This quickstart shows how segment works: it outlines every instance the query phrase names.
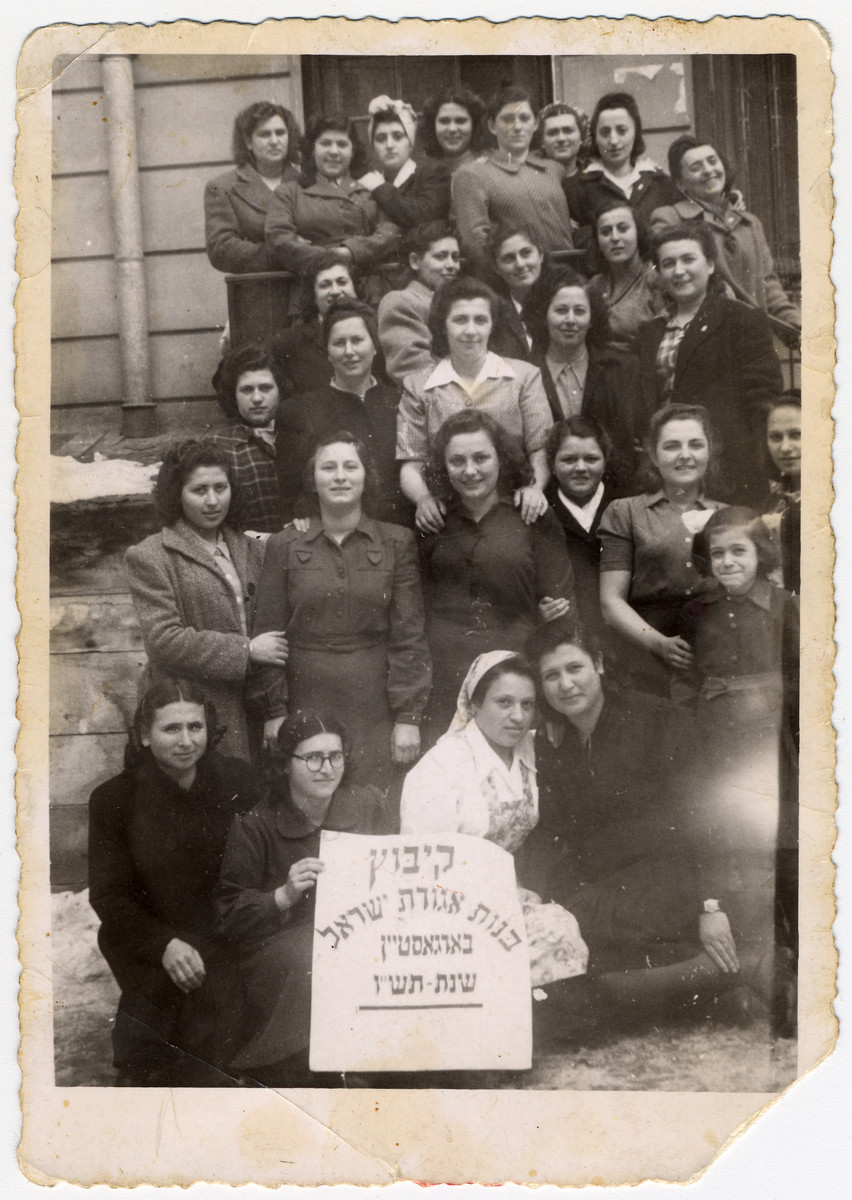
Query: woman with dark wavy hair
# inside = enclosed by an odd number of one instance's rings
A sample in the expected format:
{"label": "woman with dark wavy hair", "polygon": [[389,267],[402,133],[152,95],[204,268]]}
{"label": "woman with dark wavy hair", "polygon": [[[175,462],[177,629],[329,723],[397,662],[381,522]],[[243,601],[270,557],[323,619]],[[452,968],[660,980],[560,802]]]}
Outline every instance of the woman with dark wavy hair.
{"label": "woman with dark wavy hair", "polygon": [[97,940],[122,992],[111,1037],[120,1086],[219,1086],[228,1081],[214,1069],[215,1013],[223,998],[213,981],[218,956],[213,933],[212,895],[233,815],[254,805],[259,794],[250,764],[220,755],[214,748],[220,735],[215,707],[193,680],[174,679],[152,686],[143,697],[134,719],[123,772],[94,789],[89,805],[89,900],[102,922]]}
{"label": "woman with dark wavy hair", "polygon": [[450,88],[439,95],[428,97],[424,102],[419,122],[418,137],[423,152],[431,158],[443,161],[453,173],[461,164],[472,160],[476,153],[482,151],[488,143],[484,127],[485,105],[481,98],[469,89],[460,86]]}
{"label": "woman with dark wavy hair", "polygon": [[423,603],[413,534],[400,526],[376,521],[366,515],[376,477],[365,445],[350,431],[337,429],[320,436],[305,469],[305,483],[314,511],[306,525],[290,526],[269,539],[259,586],[255,630],[286,629],[289,645],[288,664],[270,667],[256,679],[252,695],[265,720],[264,738],[271,746],[288,713],[295,708],[320,708],[348,722],[363,758],[354,771],[360,781],[391,786],[397,764],[410,764],[419,755],[419,725],[429,692],[430,662],[425,636]]}
{"label": "woman with dark wavy hair", "polygon": [[431,493],[445,508],[444,529],[426,539],[421,556],[427,604],[427,633],[433,661],[433,688],[429,706],[429,726],[433,741],[449,724],[464,674],[475,655],[497,649],[519,651],[537,620],[554,618],[574,610],[573,574],[562,529],[550,508],[532,526],[525,523],[513,503],[513,495],[528,482],[532,473],[515,439],[486,412],[465,410],[449,416],[438,432],[426,474]]}
{"label": "woman with dark wavy hair", "polygon": [[232,144],[235,168],[206,183],[204,197],[207,253],[211,264],[218,270],[231,273],[244,273],[270,270],[272,266],[265,242],[265,219],[271,196],[278,186],[298,177],[298,145],[301,133],[293,114],[282,106],[259,100],[241,111],[235,121]]}
{"label": "woman with dark wavy hair", "polygon": [[675,202],[679,197],[678,189],[658,165],[646,156],[641,117],[634,97],[625,91],[605,94],[597,102],[590,122],[591,160],[585,169],[564,180],[563,185],[572,217],[588,234],[602,205],[613,198],[628,204],[636,211],[638,223],[646,226],[654,209]]}
{"label": "woman with dark wavy hair", "polygon": [[[310,710],[296,710],[279,730],[270,755],[264,800],[251,811],[237,816],[229,834],[215,899],[217,933],[228,941],[236,957],[241,1003],[222,1054],[236,1072],[264,1084],[318,1086],[321,1080],[309,1072],[307,1061],[311,1013],[311,964],[316,882],[324,867],[320,854],[321,830],[366,834],[391,832],[378,788],[352,786],[347,777],[353,755],[348,729],[336,716]],[[339,1076],[321,1081],[340,1086]]]}
{"label": "woman with dark wavy hair", "polygon": [[363,172],[363,157],[354,123],[343,116],[319,114],[309,123],[302,145],[302,176],[282,186],[271,199],[266,221],[266,235],[273,267],[302,275],[313,268],[324,250],[337,248],[364,273],[394,254],[399,246],[399,228],[385,217],[369,191],[357,180]]}
{"label": "woman with dark wavy hair", "polygon": [[155,682],[176,674],[202,684],[214,698],[226,728],[222,745],[225,752],[251,759],[254,747],[244,703],[245,686],[254,667],[285,665],[288,645],[281,630],[251,637],[253,605],[263,552],[261,544],[233,531],[226,523],[232,500],[232,477],[225,452],[210,440],[188,439],[168,449],[155,485],[155,500],[164,524],[163,530],[127,550],[125,557],[128,579],[148,658],[147,674]]}

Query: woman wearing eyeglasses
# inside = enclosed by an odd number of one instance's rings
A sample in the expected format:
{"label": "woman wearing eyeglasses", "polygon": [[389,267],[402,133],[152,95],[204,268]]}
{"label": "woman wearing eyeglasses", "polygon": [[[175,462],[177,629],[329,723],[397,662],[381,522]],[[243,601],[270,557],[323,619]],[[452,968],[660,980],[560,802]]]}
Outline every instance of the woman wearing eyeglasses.
{"label": "woman wearing eyeglasses", "polygon": [[[307,1049],[310,1037],[311,968],[315,887],[323,868],[320,852],[321,830],[366,834],[390,832],[379,789],[353,787],[344,781],[350,750],[344,726],[332,717],[300,709],[280,729],[270,758],[265,801],[233,820],[214,899],[217,933],[232,945],[240,992],[236,1010],[230,1014],[220,1055],[236,1075],[271,1086],[317,1086],[321,1081],[307,1070]],[[323,1078],[323,1085],[339,1084],[337,1077]]]}

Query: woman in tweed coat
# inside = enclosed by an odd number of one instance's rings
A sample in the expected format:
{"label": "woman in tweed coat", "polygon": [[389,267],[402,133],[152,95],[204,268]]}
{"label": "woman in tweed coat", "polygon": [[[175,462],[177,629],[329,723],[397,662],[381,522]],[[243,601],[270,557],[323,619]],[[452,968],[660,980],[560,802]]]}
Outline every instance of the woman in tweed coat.
{"label": "woman in tweed coat", "polygon": [[254,638],[249,637],[254,599],[263,553],[260,543],[245,538],[225,525],[231,498],[231,485],[225,453],[211,442],[187,440],[168,450],[156,483],[155,499],[166,524],[161,532],[128,549],[125,558],[131,592],[149,660],[146,683],[177,675],[200,683],[216,704],[218,715],[227,728],[219,748],[226,754],[250,759],[257,743],[250,733],[244,701],[244,688],[253,667],[285,665],[288,645],[282,632],[270,632]]}
{"label": "woman in tweed coat", "polygon": [[212,266],[221,271],[232,273],[270,271],[271,263],[264,240],[266,215],[271,196],[278,185],[297,178],[299,173],[295,166],[300,130],[290,110],[261,100],[241,111],[235,121],[232,146],[235,168],[209,181],[205,186],[204,199],[207,254]]}

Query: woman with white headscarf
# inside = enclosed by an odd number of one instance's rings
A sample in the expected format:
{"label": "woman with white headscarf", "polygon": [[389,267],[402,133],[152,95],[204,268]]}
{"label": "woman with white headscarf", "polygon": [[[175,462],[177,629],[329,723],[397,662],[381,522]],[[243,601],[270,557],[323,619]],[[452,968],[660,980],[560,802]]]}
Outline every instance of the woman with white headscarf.
{"label": "woman with white headscarf", "polygon": [[[401,801],[401,833],[414,834],[462,833],[488,839],[514,855],[538,822],[538,796],[532,727],[536,702],[536,686],[531,669],[521,656],[501,649],[479,655],[472,664],[459,693],[458,709],[448,731],[406,776]],[[575,918],[558,904],[543,905],[534,892],[521,891],[531,962],[532,987],[584,974],[589,955]]]}
{"label": "woman with white headscarf", "polygon": [[368,138],[380,169],[369,171],[357,181],[372,194],[373,199],[387,218],[403,229],[410,229],[424,222],[448,219],[450,204],[450,172],[447,164],[435,160],[414,161],[413,154],[416,132],[416,114],[408,103],[382,95],[374,98],[369,105]]}

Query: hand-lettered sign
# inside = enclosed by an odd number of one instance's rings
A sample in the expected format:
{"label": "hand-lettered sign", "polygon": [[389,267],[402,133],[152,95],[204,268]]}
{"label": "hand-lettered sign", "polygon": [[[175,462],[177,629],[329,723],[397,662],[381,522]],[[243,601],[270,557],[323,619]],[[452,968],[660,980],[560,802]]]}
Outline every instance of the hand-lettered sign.
{"label": "hand-lettered sign", "polygon": [[490,842],[465,835],[373,837],[323,831],[320,852],[325,868],[318,880],[314,937],[310,1064],[314,1071],[375,1071],[449,1069],[523,1069],[531,1067],[531,1000],[528,950],[511,855]]}

